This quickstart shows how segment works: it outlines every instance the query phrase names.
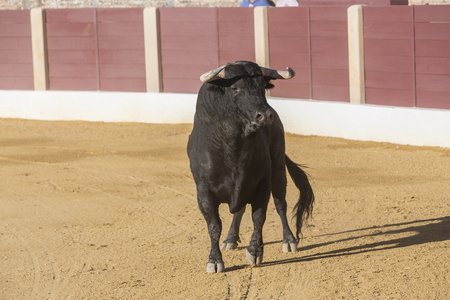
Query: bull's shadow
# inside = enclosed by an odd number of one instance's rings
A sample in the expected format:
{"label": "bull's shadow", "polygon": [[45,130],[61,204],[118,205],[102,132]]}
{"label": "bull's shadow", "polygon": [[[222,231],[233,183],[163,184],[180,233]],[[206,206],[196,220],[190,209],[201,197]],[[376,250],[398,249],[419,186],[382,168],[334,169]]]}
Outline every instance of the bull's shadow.
{"label": "bull's shadow", "polygon": [[[324,247],[331,244],[344,244],[348,241],[353,241],[364,238],[371,237],[376,237],[383,240],[378,242],[370,243],[349,247],[344,247],[340,249],[324,252],[319,252],[315,254],[281,260],[264,262],[260,267],[266,267],[276,265],[302,262],[320,259],[346,256],[365,253],[405,247],[435,242],[450,240],[450,216],[437,218],[413,221],[408,222],[376,226],[316,236],[318,237],[331,236],[329,237],[338,236],[343,234],[356,233],[358,235],[340,239],[333,239],[327,242],[305,246],[299,248],[300,253],[303,251]],[[391,238],[394,234],[415,233],[406,237],[396,238]],[[248,266],[243,265],[229,268],[227,271],[241,269]],[[281,241],[273,241],[265,244],[281,243]],[[398,229],[391,229],[394,227],[401,227]],[[374,233],[364,233],[370,231]]]}

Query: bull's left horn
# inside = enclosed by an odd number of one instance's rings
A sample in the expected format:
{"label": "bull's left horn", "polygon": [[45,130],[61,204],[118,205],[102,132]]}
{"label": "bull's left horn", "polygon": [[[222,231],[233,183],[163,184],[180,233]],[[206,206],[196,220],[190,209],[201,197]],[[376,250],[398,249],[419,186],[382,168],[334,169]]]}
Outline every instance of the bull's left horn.
{"label": "bull's left horn", "polygon": [[263,76],[268,77],[272,79],[290,79],[294,77],[295,75],[295,71],[292,69],[288,67],[287,66],[287,71],[281,71],[267,68],[261,67],[260,66]]}
{"label": "bull's left horn", "polygon": [[200,80],[205,83],[220,79],[223,79],[225,76],[225,65],[218,68],[207,72],[200,76]]}

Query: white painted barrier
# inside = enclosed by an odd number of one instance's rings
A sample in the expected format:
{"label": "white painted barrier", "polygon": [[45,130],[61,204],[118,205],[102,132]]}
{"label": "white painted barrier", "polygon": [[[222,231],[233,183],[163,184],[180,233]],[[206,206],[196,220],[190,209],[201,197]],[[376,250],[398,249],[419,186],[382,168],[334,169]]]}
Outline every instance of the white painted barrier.
{"label": "white painted barrier", "polygon": [[[355,140],[384,142],[422,146],[450,147],[450,110],[392,107],[308,100],[301,100],[274,98],[270,98],[269,102],[278,112],[284,124],[286,131],[297,134],[336,137]],[[196,94],[98,92],[46,91],[0,91],[0,118],[16,118],[42,120],[74,120],[112,122],[174,123],[192,123],[195,110]]]}

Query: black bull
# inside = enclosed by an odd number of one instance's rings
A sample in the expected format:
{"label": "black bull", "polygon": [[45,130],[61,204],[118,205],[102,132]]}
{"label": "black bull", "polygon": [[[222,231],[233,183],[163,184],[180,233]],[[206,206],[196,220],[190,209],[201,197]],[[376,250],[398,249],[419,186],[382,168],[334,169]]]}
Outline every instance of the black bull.
{"label": "black bull", "polygon": [[[265,89],[273,87],[269,80],[278,79],[291,79],[295,74],[293,70],[279,71],[259,67],[256,63],[239,61],[208,72],[200,77],[204,83],[199,91],[193,128],[187,147],[191,170],[197,187],[197,196],[199,208],[206,221],[211,241],[211,249],[207,266],[207,272],[223,272],[225,268],[219,246],[222,225],[219,215],[219,203],[228,203],[230,211],[234,215],[232,223],[221,249],[235,249],[239,240],[239,226],[246,204],[251,204],[254,229],[247,251],[247,260],[252,265],[262,264],[263,252],[262,230],[271,192],[283,226],[283,251],[296,251],[298,239],[304,219],[311,213],[314,200],[314,195],[306,174],[285,153],[284,128],[277,113],[268,104],[265,95]],[[299,201],[294,208],[296,223],[296,237],[290,229],[287,221],[286,184],[286,166],[300,193]]]}

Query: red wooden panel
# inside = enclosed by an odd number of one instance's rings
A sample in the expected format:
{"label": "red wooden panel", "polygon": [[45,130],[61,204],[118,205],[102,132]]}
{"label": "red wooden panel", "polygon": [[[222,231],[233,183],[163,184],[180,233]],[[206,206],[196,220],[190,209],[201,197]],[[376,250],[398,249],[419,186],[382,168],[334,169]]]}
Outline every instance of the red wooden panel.
{"label": "red wooden panel", "polygon": [[33,90],[34,88],[34,82],[33,77],[0,77],[0,89],[7,90]]}
{"label": "red wooden panel", "polygon": [[32,53],[31,49],[27,50],[0,50],[0,63],[8,63],[6,64],[13,63],[32,63]]}
{"label": "red wooden panel", "polygon": [[165,36],[161,41],[161,50],[182,50],[188,48],[191,50],[207,50],[216,51],[218,50],[218,46],[217,42],[207,39],[203,36]]}
{"label": "red wooden panel", "polygon": [[347,12],[348,6],[311,6],[310,9],[310,20],[313,21],[342,21],[346,23],[347,21]]}
{"label": "red wooden panel", "polygon": [[51,64],[49,67],[49,77],[55,78],[57,77],[74,78],[93,77],[97,77],[97,64],[84,64],[78,63],[80,64]]}
{"label": "red wooden panel", "polygon": [[344,57],[348,55],[348,39],[340,37],[311,37],[311,52],[316,53],[333,53],[337,56]]}
{"label": "red wooden panel", "polygon": [[296,67],[310,68],[310,58],[309,53],[304,53],[298,52],[300,53],[291,52],[287,53],[277,52],[272,52],[270,59],[271,67],[273,68],[284,69],[288,66],[293,68]]}
{"label": "red wooden panel", "polygon": [[394,106],[411,107],[415,106],[414,96],[414,92],[411,90],[387,89],[371,88],[367,87],[365,93],[365,103],[368,104]]}
{"label": "red wooden panel", "polygon": [[219,35],[226,35],[224,36],[232,35],[248,37],[251,37],[253,40],[254,34],[254,24],[253,20],[246,20],[248,19],[240,21],[235,20],[230,22],[224,22],[226,21],[219,22]]}
{"label": "red wooden panel", "polygon": [[52,50],[95,50],[97,47],[97,41],[95,36],[90,36],[72,37],[63,36],[59,37],[52,37],[48,39],[47,44],[47,49]]}
{"label": "red wooden panel", "polygon": [[95,64],[97,60],[97,55],[96,50],[48,50],[48,61],[50,66],[53,64],[62,64],[66,63],[71,64],[87,63],[91,63]]}
{"label": "red wooden panel", "polygon": [[378,24],[393,22],[413,22],[413,7],[409,6],[363,6],[364,26],[372,27]]}
{"label": "red wooden panel", "polygon": [[367,39],[413,39],[413,25],[412,21],[410,22],[382,22],[364,23],[364,38]]}
{"label": "red wooden panel", "polygon": [[97,78],[58,78],[50,77],[49,82],[49,86],[50,90],[64,90],[85,91],[93,91],[98,90],[98,83]]}
{"label": "red wooden panel", "polygon": [[432,5],[426,6],[420,5],[414,7],[414,12],[415,22],[450,22],[450,5],[437,5],[439,6]]}
{"label": "red wooden panel", "polygon": [[313,67],[312,74],[312,81],[314,85],[323,86],[321,85],[343,86],[347,86],[348,88],[349,82],[348,84],[349,78],[349,74],[348,70],[343,70],[321,69],[314,69]]}
{"label": "red wooden panel", "polygon": [[31,36],[31,28],[30,23],[20,23],[12,24],[4,23],[0,23],[0,37],[27,37]]}
{"label": "red wooden panel", "polygon": [[416,39],[437,40],[450,40],[450,23],[416,23],[415,26],[415,33]]}
{"label": "red wooden panel", "polygon": [[95,9],[87,8],[83,8],[79,9],[46,9],[45,11],[46,19],[46,23],[86,23],[95,22],[96,14]]}
{"label": "red wooden panel", "polygon": [[[165,92],[190,92],[197,93],[201,83],[198,77],[203,73],[219,66],[218,35],[218,13],[217,8],[178,8],[174,9],[170,8],[160,8],[160,15],[162,53],[163,87]],[[191,42],[187,42],[178,46],[174,43],[175,39],[172,38],[166,42],[166,37],[200,37],[211,44],[202,49],[198,49],[198,45],[195,45]],[[193,64],[198,64],[204,71],[193,76],[191,72],[186,70],[186,67]],[[177,78],[170,78],[166,76],[165,70],[174,66],[178,67],[178,72],[172,74]],[[176,49],[166,49],[168,46]]]}
{"label": "red wooden panel", "polygon": [[294,36],[300,37],[303,36],[307,36],[309,35],[308,28],[308,24],[305,22],[288,21],[286,22],[274,22],[270,23],[269,28],[269,36],[289,36],[287,37]]}
{"label": "red wooden panel", "polygon": [[365,78],[365,83],[366,87],[375,87],[383,89],[398,89],[413,90],[413,73],[398,73],[388,72],[370,71],[366,71]]}
{"label": "red wooden panel", "polygon": [[145,78],[100,78],[100,90],[105,91],[113,91],[134,92],[146,92],[146,82]]}
{"label": "red wooden panel", "polygon": [[379,71],[401,73],[413,73],[414,71],[413,65],[414,65],[413,56],[386,56],[364,55],[365,66],[365,70],[370,71]]}
{"label": "red wooden panel", "polygon": [[110,21],[117,22],[134,22],[143,21],[143,8],[112,8],[114,9],[108,8],[99,8],[95,11],[97,11],[97,18],[98,22],[106,22]]}
{"label": "red wooden panel", "polygon": [[245,20],[246,20],[252,24],[253,24],[253,16],[254,12],[253,9],[244,9],[240,7],[222,7],[218,8],[218,19],[219,23],[225,22],[236,22],[234,21],[241,22]]}
{"label": "red wooden panel", "polygon": [[340,37],[347,37],[348,33],[348,29],[347,22],[334,21],[326,22],[311,21],[311,36]]}
{"label": "red wooden panel", "polygon": [[450,94],[449,92],[427,91],[423,91],[419,90],[416,92],[417,98],[417,107],[430,108],[446,109],[450,109]]}
{"label": "red wooden panel", "polygon": [[416,56],[437,57],[449,57],[450,55],[450,41],[446,40],[416,40],[415,46]]}
{"label": "red wooden panel", "polygon": [[275,69],[284,70],[288,67],[293,68],[296,72],[296,76],[290,80],[275,80],[271,82],[276,86],[270,92],[273,97],[289,97],[311,99],[310,51],[309,30],[309,7],[288,7],[284,8],[268,9],[270,67]]}
{"label": "red wooden panel", "polygon": [[181,69],[179,65],[166,65],[164,69],[164,74],[162,75],[166,78],[190,79],[198,79],[200,82],[200,76],[210,70],[211,69],[209,69],[203,65],[191,64],[186,64],[188,65],[184,65]]}
{"label": "red wooden panel", "polygon": [[166,22],[161,24],[161,36],[212,36],[217,35],[217,24],[210,22],[195,22],[189,21],[191,22]]}
{"label": "red wooden panel", "polygon": [[348,86],[333,86],[329,85],[325,86],[317,85],[313,84],[312,90],[312,99],[320,100],[335,101],[345,102],[349,102],[349,90]]}
{"label": "red wooden panel", "polygon": [[252,51],[248,49],[239,49],[239,52],[238,52],[231,49],[229,50],[220,50],[219,53],[219,65],[223,65],[227,63],[228,62],[233,62],[239,60],[255,61],[255,55],[254,50]]}
{"label": "red wooden panel", "polygon": [[27,10],[0,10],[0,24],[14,24],[23,23],[30,24],[30,12]]}
{"label": "red wooden panel", "polygon": [[346,57],[338,56],[332,53],[323,53],[319,54],[313,53],[311,59],[311,64],[313,69],[319,68],[320,69],[340,69],[347,70],[348,68],[348,57]]}
{"label": "red wooden panel", "polygon": [[450,74],[448,75],[434,74],[417,74],[416,77],[416,87],[418,91],[429,91],[444,92],[448,92],[450,96]]}
{"label": "red wooden panel", "polygon": [[20,50],[26,50],[31,48],[31,38],[29,37],[0,37],[0,50],[9,50],[13,49]]}
{"label": "red wooden panel", "polygon": [[227,62],[232,62],[238,60],[246,60],[255,61],[253,14],[252,10],[237,8],[218,8],[218,33],[219,61],[219,65],[223,65]]}
{"label": "red wooden panel", "polygon": [[210,51],[190,51],[192,50],[180,51],[169,50],[163,52],[163,63],[180,64],[180,65],[187,64],[197,63],[198,64],[213,65],[217,65],[218,61],[218,53]]}
{"label": "red wooden panel", "polygon": [[33,67],[31,63],[29,64],[0,64],[0,77],[32,77],[33,75]]}
{"label": "red wooden panel", "polygon": [[47,23],[47,37],[62,36],[94,36],[96,28],[95,23]]}
{"label": "red wooden panel", "polygon": [[419,74],[442,74],[446,75],[450,74],[450,57],[416,57],[416,73]]}
{"label": "red wooden panel", "polygon": [[132,50],[145,49],[144,36],[135,36],[131,35],[129,36],[102,36],[98,37],[98,48],[102,50]]}
{"label": "red wooden panel", "polygon": [[271,25],[277,22],[295,21],[299,22],[304,21],[304,22],[308,21],[309,17],[309,7],[279,7],[275,9],[268,9],[268,21]]}
{"label": "red wooden panel", "polygon": [[172,79],[170,80],[164,80],[164,92],[179,93],[198,93],[199,90],[202,84],[202,82],[198,79]]}
{"label": "red wooden panel", "polygon": [[146,75],[145,70],[145,63],[141,64],[100,64],[100,76],[103,80],[103,78],[145,78]]}
{"label": "red wooden panel", "polygon": [[99,36],[138,36],[143,37],[144,33],[143,22],[126,22],[128,23],[122,22],[109,22],[105,23],[97,23],[98,33]]}
{"label": "red wooden panel", "polygon": [[[164,7],[159,9],[161,22],[165,22],[169,21],[174,22],[180,22],[191,21],[198,22],[215,23],[217,20],[217,8],[195,8],[189,7],[191,8],[174,8]],[[252,12],[254,10],[249,8]],[[245,9],[244,7],[240,9]]]}
{"label": "red wooden panel", "polygon": [[220,50],[223,51],[233,51],[238,55],[241,53],[247,53],[249,52],[254,54],[255,49],[254,45],[254,41],[255,40],[240,36],[228,35],[230,36],[221,36],[219,40]]}
{"label": "red wooden panel", "polygon": [[273,52],[287,53],[288,52],[298,52],[309,53],[310,49],[309,41],[307,37],[288,37],[270,36],[269,42],[270,46],[270,51]]}
{"label": "red wooden panel", "polygon": [[364,39],[364,51],[365,55],[386,56],[413,56],[413,51],[414,49],[412,40],[378,39]]}
{"label": "red wooden panel", "polygon": [[309,83],[303,84],[296,82],[294,77],[293,79],[286,81],[281,80],[277,80],[272,82],[276,87],[270,90],[270,95],[273,97],[300,98],[298,99],[311,99],[311,89]]}
{"label": "red wooden panel", "polygon": [[141,50],[99,50],[99,63],[104,64],[124,64],[131,63],[129,64],[137,63],[137,64],[145,62],[145,53],[143,49]]}

